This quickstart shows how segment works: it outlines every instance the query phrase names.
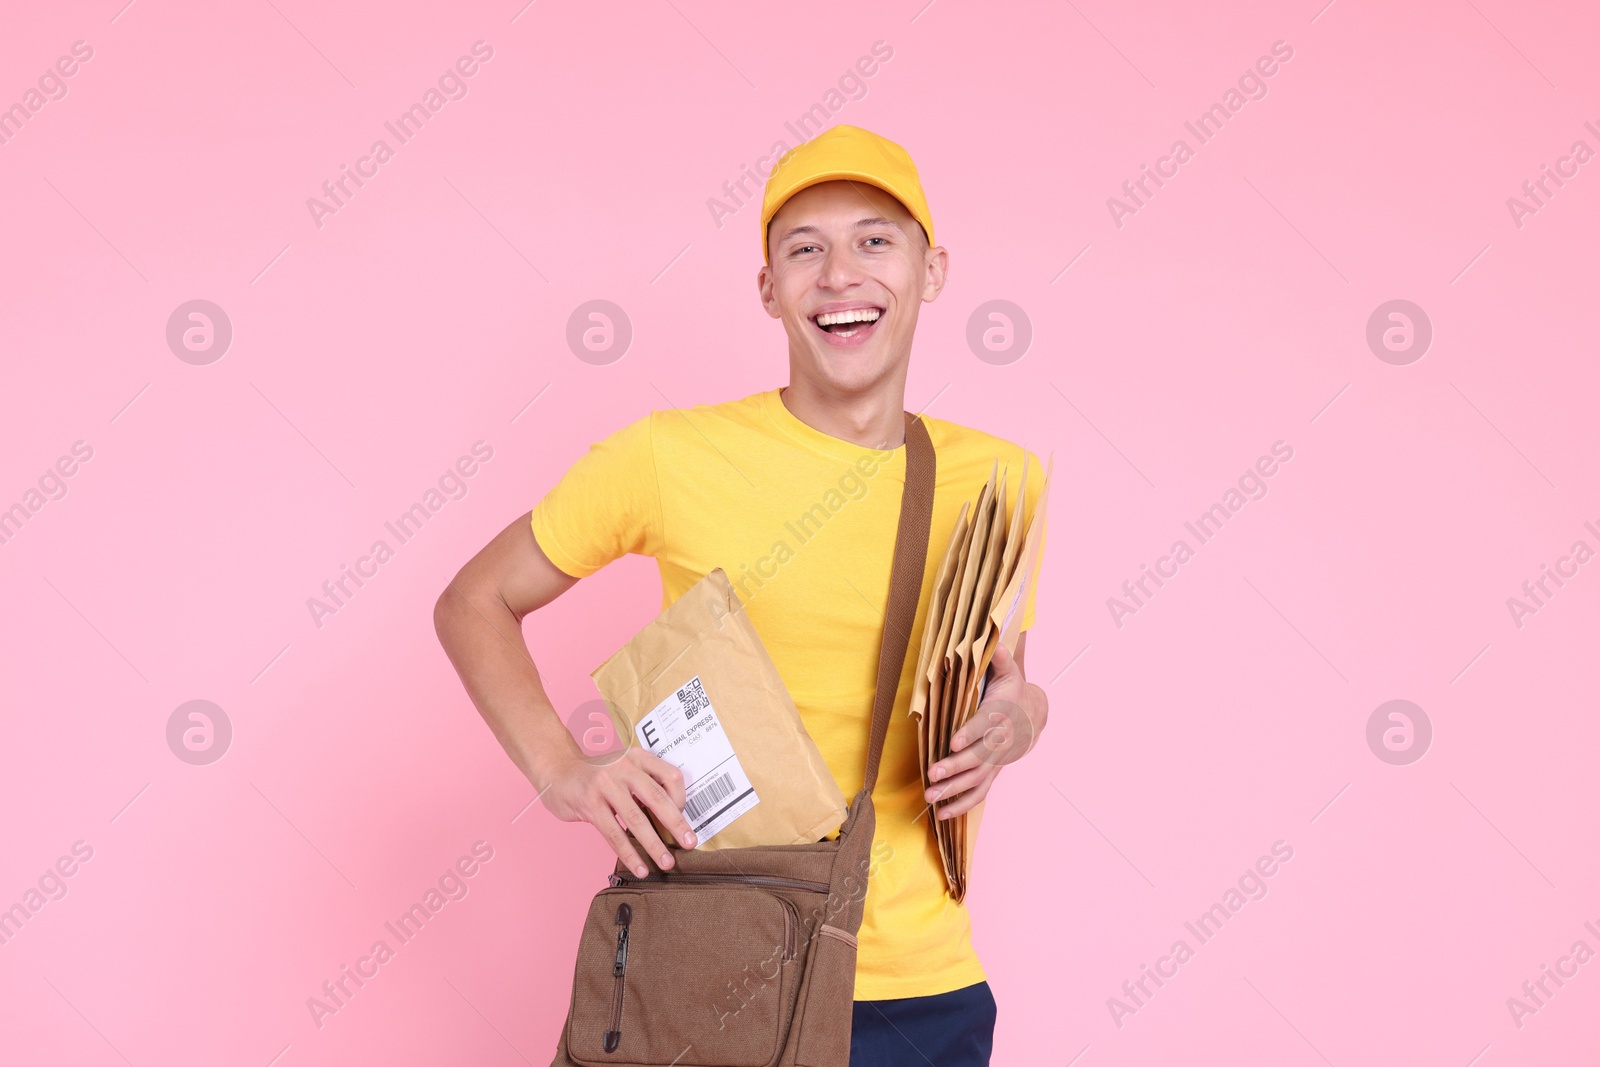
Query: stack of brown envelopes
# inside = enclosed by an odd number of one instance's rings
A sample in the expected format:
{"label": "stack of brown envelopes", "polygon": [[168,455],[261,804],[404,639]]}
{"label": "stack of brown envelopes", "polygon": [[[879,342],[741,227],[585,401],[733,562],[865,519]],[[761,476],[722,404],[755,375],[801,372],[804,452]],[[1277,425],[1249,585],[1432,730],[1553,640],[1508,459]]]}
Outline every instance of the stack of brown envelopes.
{"label": "stack of brown envelopes", "polygon": [[[1024,530],[1027,460],[1026,455],[1014,505],[1008,505],[1006,476],[997,463],[976,502],[964,502],[937,574],[926,618],[910,710],[917,718],[923,789],[929,786],[929,767],[951,754],[951,736],[972,717],[982,697],[986,673],[998,644],[1015,652],[1026,597],[1034,582],[1044,531],[1050,467]],[[952,898],[960,902],[965,896],[974,844],[983,808],[983,804],[950,819],[936,819],[937,806],[929,814]]]}

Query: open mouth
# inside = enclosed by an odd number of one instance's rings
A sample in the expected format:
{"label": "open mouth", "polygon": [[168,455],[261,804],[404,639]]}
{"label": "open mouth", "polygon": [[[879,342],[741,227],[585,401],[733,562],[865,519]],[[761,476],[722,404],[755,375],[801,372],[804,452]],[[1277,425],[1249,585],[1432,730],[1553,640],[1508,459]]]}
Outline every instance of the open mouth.
{"label": "open mouth", "polygon": [[869,306],[819,314],[811,318],[819,330],[840,341],[861,341],[873,332],[884,312],[882,308]]}

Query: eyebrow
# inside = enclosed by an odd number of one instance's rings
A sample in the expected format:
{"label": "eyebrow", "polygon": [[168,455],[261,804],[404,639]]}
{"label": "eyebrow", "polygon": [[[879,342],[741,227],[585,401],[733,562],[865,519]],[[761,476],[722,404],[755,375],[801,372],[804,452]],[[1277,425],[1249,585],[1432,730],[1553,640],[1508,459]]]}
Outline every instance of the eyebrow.
{"label": "eyebrow", "polygon": [[[904,233],[904,229],[894,220],[882,216],[859,219],[852,227],[858,229],[876,226],[891,226]],[[800,235],[811,234],[820,236],[822,232],[820,228],[810,225],[798,225],[783,232],[775,243],[781,244],[791,238]]]}

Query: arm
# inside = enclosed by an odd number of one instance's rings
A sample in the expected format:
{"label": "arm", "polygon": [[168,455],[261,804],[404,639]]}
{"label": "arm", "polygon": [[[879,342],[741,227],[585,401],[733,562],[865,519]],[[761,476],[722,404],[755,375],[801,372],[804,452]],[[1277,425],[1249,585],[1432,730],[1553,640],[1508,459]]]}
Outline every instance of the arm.
{"label": "arm", "polygon": [[625,863],[642,876],[647,871],[626,832],[655,856],[663,870],[672,866],[671,857],[640,807],[648,808],[685,848],[695,847],[695,838],[683,817],[684,790],[681,771],[638,746],[630,745],[622,757],[586,758],[561,721],[545,691],[520,629],[523,617],[553,601],[579,581],[556,567],[539,547],[526,514],[511,523],[458,571],[433,608],[435,629],[471,700],[511,759],[534,786],[545,805],[558,819],[591,822]]}

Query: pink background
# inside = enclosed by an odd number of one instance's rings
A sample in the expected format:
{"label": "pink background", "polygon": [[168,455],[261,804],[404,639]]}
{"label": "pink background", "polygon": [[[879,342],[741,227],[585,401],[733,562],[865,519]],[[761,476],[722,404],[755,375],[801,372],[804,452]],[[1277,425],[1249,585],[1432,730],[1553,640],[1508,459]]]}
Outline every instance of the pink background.
{"label": "pink background", "polygon": [[[1505,202],[1600,124],[1595,15],[1569,3],[1107,4],[824,4],[469,2],[448,5],[103,0],[15,6],[0,37],[0,103],[16,102],[79,39],[95,53],[0,151],[6,229],[0,307],[0,507],[17,502],[80,439],[94,454],[0,551],[6,741],[0,754],[0,907],[17,903],[78,840],[94,854],[0,951],[0,1060],[52,1064],[545,1064],[562,1017],[581,911],[610,868],[597,835],[547,815],[472,709],[431,630],[432,601],[467,556],[529,507],[589,442],[654,408],[726,400],[786,382],[785,338],[756,302],[756,207],[714,224],[707,203],[881,39],[894,53],[832,119],[881,131],[915,154],[953,267],[947,292],[923,312],[906,402],[1055,455],[1052,533],[1027,664],[1054,711],[1039,750],[1001,776],[986,815],[970,907],[1000,1011],[995,1063],[1576,1064],[1600,1056],[1600,961],[1590,961],[1519,1028],[1505,1002],[1600,923],[1595,701],[1600,562],[1590,562],[1519,628],[1505,602],[1580,539],[1600,549],[1593,320],[1600,162],[1591,161],[1519,228]],[[659,594],[652,561],[630,557],[583,584],[525,628],[563,714],[595,696],[587,672],[653,614]],[[1106,604],[1279,439],[1295,457],[1136,614],[1116,626]],[[1120,228],[1105,205],[1252,65],[1281,39],[1295,50],[1252,101]],[[494,858],[337,1013],[316,1026],[305,1004],[480,840]],[[320,229],[305,205],[479,39],[494,57]],[[306,604],[481,439],[494,456],[337,614],[315,624]],[[633,323],[632,347],[608,366],[578,360],[564,340],[568,315],[592,298],[617,302]],[[174,308],[197,298],[223,307],[235,333],[224,358],[200,367],[176,358],[164,335]],[[1392,298],[1421,305],[1435,333],[1421,360],[1392,366],[1366,346],[1367,318]],[[1389,699],[1415,701],[1434,728],[1425,757],[1396,767],[1367,747],[1368,717]],[[995,366],[967,348],[967,318],[992,298],[1022,307],[1035,334],[1023,358]],[[167,747],[168,717],[195,698],[223,708],[234,736],[218,762],[191,766]],[[1280,839],[1295,853],[1208,945],[1184,930]],[[1106,1002],[1182,937],[1196,955],[1119,1027]]]}

